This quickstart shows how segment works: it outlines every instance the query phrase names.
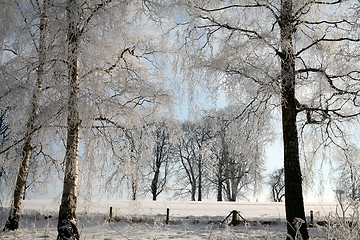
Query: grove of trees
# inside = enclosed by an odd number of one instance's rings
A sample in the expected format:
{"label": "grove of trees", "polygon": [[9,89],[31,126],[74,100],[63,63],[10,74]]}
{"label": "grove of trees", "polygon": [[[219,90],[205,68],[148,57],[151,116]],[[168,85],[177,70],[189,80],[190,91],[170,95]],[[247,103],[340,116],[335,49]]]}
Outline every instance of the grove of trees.
{"label": "grove of trees", "polygon": [[[259,194],[264,180],[265,147],[272,141],[272,117],[278,115],[281,120],[284,168],[273,174],[270,180],[275,201],[285,200],[288,238],[294,239],[299,229],[302,239],[309,239],[303,203],[303,170],[307,157],[340,148],[339,161],[345,161],[345,167],[339,174],[346,184],[341,186],[353,200],[357,201],[359,188],[356,157],[357,148],[348,144],[351,135],[348,129],[358,129],[360,87],[359,44],[360,2],[356,0],[225,0],[169,0],[58,0],[5,0],[0,3],[0,101],[0,200],[11,200],[9,216],[3,230],[16,230],[19,226],[22,200],[27,189],[42,190],[52,181],[62,184],[58,224],[58,239],[80,239],[76,215],[78,195],[92,196],[103,191],[112,194],[125,191],[133,201],[148,193],[154,201],[168,191],[176,197],[185,196],[194,201],[201,201],[213,194],[218,201],[234,201]],[[197,91],[210,93],[211,102],[205,110],[190,118],[178,120],[174,115],[173,106],[181,96],[175,93],[180,86],[187,88],[190,101],[194,99]],[[220,108],[214,104],[220,92],[226,94],[228,105]],[[303,222],[297,230],[299,218]]]}

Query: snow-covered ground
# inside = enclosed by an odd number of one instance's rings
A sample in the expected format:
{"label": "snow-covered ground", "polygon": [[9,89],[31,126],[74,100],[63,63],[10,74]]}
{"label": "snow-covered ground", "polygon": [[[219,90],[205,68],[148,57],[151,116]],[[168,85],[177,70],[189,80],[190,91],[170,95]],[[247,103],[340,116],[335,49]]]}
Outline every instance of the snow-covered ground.
{"label": "snow-covered ground", "polygon": [[[284,239],[286,235],[284,203],[256,202],[216,202],[158,201],[123,201],[103,200],[91,202],[80,201],[78,205],[78,227],[81,234],[81,239],[99,239],[104,240],[127,239]],[[57,212],[60,202],[52,200],[25,200],[23,204],[23,216],[20,229],[14,232],[0,233],[0,239],[56,239]],[[336,210],[336,203],[331,202],[327,203],[305,203],[306,216],[310,216],[310,209],[314,212],[315,221],[325,220],[330,214],[334,214]],[[221,223],[232,210],[237,210],[251,224],[241,224],[237,226],[229,226],[227,221]],[[316,228],[310,228],[310,234],[317,239],[327,239],[322,237],[323,231]],[[8,212],[8,208],[1,208],[1,226],[4,226]],[[165,224],[167,208],[170,210],[170,224]],[[113,208],[113,221],[108,221],[110,207]]]}

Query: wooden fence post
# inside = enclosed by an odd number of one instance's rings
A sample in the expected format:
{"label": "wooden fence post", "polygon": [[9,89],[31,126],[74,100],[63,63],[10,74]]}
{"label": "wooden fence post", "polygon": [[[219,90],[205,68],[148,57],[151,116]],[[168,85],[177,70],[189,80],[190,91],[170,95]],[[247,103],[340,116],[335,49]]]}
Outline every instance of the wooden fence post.
{"label": "wooden fence post", "polygon": [[240,223],[240,217],[238,213],[238,211],[234,210],[232,212],[232,219],[231,223],[234,227],[235,226]]}

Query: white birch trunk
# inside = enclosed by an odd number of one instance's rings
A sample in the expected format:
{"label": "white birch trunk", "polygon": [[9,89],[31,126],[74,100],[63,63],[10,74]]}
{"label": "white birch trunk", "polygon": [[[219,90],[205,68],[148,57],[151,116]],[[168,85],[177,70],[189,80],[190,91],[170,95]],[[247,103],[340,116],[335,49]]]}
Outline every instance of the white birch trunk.
{"label": "white birch trunk", "polygon": [[76,226],[76,211],[77,193],[79,146],[79,137],[80,123],[78,106],[79,98],[79,88],[80,80],[78,76],[78,60],[79,48],[78,43],[79,39],[78,32],[78,10],[76,1],[68,0],[67,5],[68,32],[67,35],[68,55],[67,59],[68,63],[68,69],[69,91],[67,125],[67,141],[65,159],[65,172],[62,197],[59,213],[58,226],[58,235],[57,239],[79,239],[79,233]]}
{"label": "white birch trunk", "polygon": [[39,99],[42,91],[42,87],[44,79],[46,59],[46,38],[48,33],[47,14],[49,1],[47,0],[43,4],[43,9],[41,9],[40,18],[40,24],[39,28],[40,32],[39,49],[39,63],[37,71],[36,89],[34,90],[31,101],[31,112],[29,118],[27,122],[26,129],[25,142],[22,148],[22,159],[17,178],[13,197],[13,201],[10,209],[10,213],[7,221],[5,225],[4,230],[14,230],[18,229],[19,225],[20,218],[21,212],[21,205],[26,183],[27,179],[29,165],[32,148],[32,139],[34,134],[36,130],[36,123],[37,115],[39,104]]}

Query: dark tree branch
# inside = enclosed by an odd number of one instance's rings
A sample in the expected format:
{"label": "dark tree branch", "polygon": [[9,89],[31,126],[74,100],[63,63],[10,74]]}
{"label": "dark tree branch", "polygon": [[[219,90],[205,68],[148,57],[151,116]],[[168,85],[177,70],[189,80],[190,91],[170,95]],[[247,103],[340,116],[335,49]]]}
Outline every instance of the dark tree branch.
{"label": "dark tree branch", "polygon": [[315,4],[324,5],[334,5],[344,2],[344,0],[337,0],[335,1],[330,2],[322,1],[314,1]]}
{"label": "dark tree branch", "polygon": [[260,2],[256,1],[257,3],[255,4],[236,4],[222,7],[218,8],[208,9],[202,7],[196,6],[194,7],[202,11],[206,12],[210,12],[223,11],[228,9],[237,8],[259,8],[264,7],[268,9],[272,13],[274,17],[278,20],[278,16],[273,8],[275,8],[279,13],[279,10],[270,4],[259,3]]}
{"label": "dark tree branch", "polygon": [[352,23],[345,19],[341,19],[343,20],[335,21],[329,21],[325,20],[316,22],[302,21],[298,22],[301,23],[312,25],[323,25],[321,24],[333,25],[337,26],[339,24],[346,23],[344,24],[354,25],[354,23]]}
{"label": "dark tree branch", "polygon": [[325,35],[321,38],[316,40],[309,45],[303,48],[299,51],[296,53],[295,52],[295,56],[298,56],[303,52],[307,50],[316,45],[324,39],[325,39]]}
{"label": "dark tree branch", "polygon": [[107,68],[105,67],[98,67],[89,71],[80,77],[83,78],[87,76],[96,72],[101,72],[103,71],[107,73],[107,74],[111,74],[111,73],[119,64],[122,59],[126,64],[126,59],[124,58],[124,54],[127,53],[128,53],[134,56],[139,57],[134,54],[135,48],[130,48],[128,47],[123,50],[117,60]]}
{"label": "dark tree branch", "polygon": [[218,27],[233,31],[237,31],[243,33],[251,39],[258,39],[262,41],[269,47],[275,51],[277,55],[281,56],[282,55],[280,51],[266,40],[261,34],[254,30],[248,29],[232,26],[228,24],[223,24],[218,22],[214,19],[207,16],[199,16],[203,19],[208,21],[212,23],[213,24],[209,25],[198,26],[195,28],[207,28]]}
{"label": "dark tree branch", "polygon": [[3,48],[2,50],[4,51],[8,51],[13,53],[14,55],[18,56],[18,54],[15,50],[7,48]]}
{"label": "dark tree branch", "polygon": [[326,35],[325,35],[319,39],[315,40],[309,45],[303,48],[294,55],[297,56],[298,56],[303,52],[316,45],[321,42],[340,42],[345,41],[356,42],[360,42],[360,38],[341,37],[339,38],[325,38]]}
{"label": "dark tree branch", "polygon": [[308,2],[301,7],[295,12],[294,16],[298,16],[298,17],[302,15],[302,14],[306,14],[310,10],[309,6],[313,4],[324,5],[334,5],[339,4],[345,1],[343,0],[338,0],[330,2],[322,1],[317,1],[313,0]]}
{"label": "dark tree branch", "polygon": [[315,73],[319,73],[323,75],[325,77],[331,88],[337,92],[337,94],[343,95],[346,94],[352,95],[359,96],[359,91],[350,91],[343,89],[341,89],[335,86],[334,83],[333,79],[347,77],[360,81],[360,79],[353,78],[350,74],[355,73],[360,73],[359,71],[352,71],[346,74],[342,75],[328,75],[324,69],[314,68],[306,68],[302,69],[299,69],[295,72],[298,73],[308,73],[312,72]]}
{"label": "dark tree branch", "polygon": [[82,27],[79,32],[79,36],[81,36],[85,31],[87,27],[96,13],[106,7],[106,5],[112,2],[112,0],[103,0],[92,9],[90,14],[85,21],[84,25]]}
{"label": "dark tree branch", "polygon": [[[115,122],[105,117],[101,116],[98,117],[94,119],[96,121],[105,122],[110,124],[116,127],[117,128],[124,130],[125,130],[125,127],[119,125]],[[107,126],[102,126],[105,127]]]}

